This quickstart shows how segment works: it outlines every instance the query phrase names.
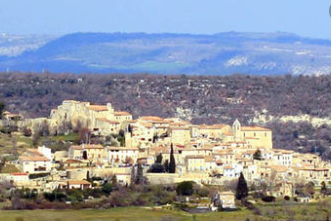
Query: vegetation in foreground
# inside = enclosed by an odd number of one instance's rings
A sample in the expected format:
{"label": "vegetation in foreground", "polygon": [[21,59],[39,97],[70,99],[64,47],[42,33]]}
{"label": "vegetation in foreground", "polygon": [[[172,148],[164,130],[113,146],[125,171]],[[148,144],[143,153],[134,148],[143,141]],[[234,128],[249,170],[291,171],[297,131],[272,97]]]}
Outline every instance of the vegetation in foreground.
{"label": "vegetation in foreground", "polygon": [[222,220],[241,221],[245,221],[246,217],[250,216],[250,212],[246,210],[234,212],[215,213],[195,214],[191,214],[182,211],[156,208],[127,207],[129,208],[116,208],[101,210],[66,210],[62,211],[50,210],[26,211],[2,211],[0,214],[0,221],[33,221],[37,220],[42,221],[46,220],[47,221],[217,221]]}
{"label": "vegetation in foreground", "polygon": [[244,208],[237,211],[229,212],[219,212],[199,213],[193,214],[169,207],[123,207],[107,209],[60,210],[40,210],[0,211],[0,221],[33,221],[37,220],[42,221],[127,221],[218,221],[222,220],[227,221],[272,221],[276,220],[289,221],[324,221],[329,220],[331,212],[329,200],[324,201],[321,203],[299,204],[291,202],[285,202],[282,200],[272,203],[259,203],[259,212],[248,210]]}

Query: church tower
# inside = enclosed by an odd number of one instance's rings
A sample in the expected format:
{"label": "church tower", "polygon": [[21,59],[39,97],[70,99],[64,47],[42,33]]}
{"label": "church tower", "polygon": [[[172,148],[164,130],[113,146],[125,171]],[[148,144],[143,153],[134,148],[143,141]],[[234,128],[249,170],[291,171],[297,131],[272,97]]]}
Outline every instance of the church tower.
{"label": "church tower", "polygon": [[232,132],[234,136],[234,138],[237,142],[237,140],[242,140],[241,133],[241,125],[238,119],[236,119],[233,124],[232,127]]}

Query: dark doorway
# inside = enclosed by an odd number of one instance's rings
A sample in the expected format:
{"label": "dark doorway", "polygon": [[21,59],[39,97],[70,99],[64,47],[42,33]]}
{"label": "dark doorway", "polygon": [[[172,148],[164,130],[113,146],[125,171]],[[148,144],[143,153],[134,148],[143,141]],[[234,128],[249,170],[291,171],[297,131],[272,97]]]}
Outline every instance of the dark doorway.
{"label": "dark doorway", "polygon": [[83,159],[86,160],[87,160],[87,151],[83,151]]}

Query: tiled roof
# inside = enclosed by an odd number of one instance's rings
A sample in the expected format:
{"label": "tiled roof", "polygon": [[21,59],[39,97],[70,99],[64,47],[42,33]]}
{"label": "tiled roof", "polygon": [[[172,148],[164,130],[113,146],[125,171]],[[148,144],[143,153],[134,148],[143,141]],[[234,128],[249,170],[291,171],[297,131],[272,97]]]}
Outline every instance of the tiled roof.
{"label": "tiled roof", "polygon": [[132,115],[128,112],[122,111],[121,111],[114,112],[114,115],[117,116],[130,116]]}
{"label": "tiled roof", "polygon": [[20,159],[20,161],[50,161],[49,159],[44,156],[21,156]]}
{"label": "tiled roof", "polygon": [[69,182],[69,185],[91,185],[91,183],[85,180],[68,180],[66,181],[61,181],[60,185],[67,185]]}
{"label": "tiled roof", "polygon": [[201,129],[221,129],[229,125],[216,124],[212,125],[201,124],[203,125],[198,125],[198,128]]}
{"label": "tiled roof", "polygon": [[91,105],[88,107],[90,110],[97,111],[107,111],[108,109],[109,108],[105,105]]}
{"label": "tiled roof", "polygon": [[241,129],[241,131],[271,131],[270,129],[258,126],[242,126]]}
{"label": "tiled roof", "polygon": [[149,121],[153,121],[164,122],[164,119],[156,116],[143,116],[139,118],[142,120]]}
{"label": "tiled roof", "polygon": [[24,173],[16,172],[18,173],[13,173],[10,175],[17,176],[24,176],[28,175],[28,173]]}

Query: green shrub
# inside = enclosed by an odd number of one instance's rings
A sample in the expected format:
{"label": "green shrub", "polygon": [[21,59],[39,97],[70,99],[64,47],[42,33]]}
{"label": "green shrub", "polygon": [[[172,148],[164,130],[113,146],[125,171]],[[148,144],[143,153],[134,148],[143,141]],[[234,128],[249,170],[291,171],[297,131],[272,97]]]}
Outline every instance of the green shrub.
{"label": "green shrub", "polygon": [[188,196],[192,195],[194,191],[193,188],[193,182],[191,181],[184,181],[180,183],[177,186],[176,191],[178,195],[181,195]]}
{"label": "green shrub", "polygon": [[275,202],[276,198],[273,196],[264,196],[262,199],[262,201],[267,202]]}
{"label": "green shrub", "polygon": [[107,195],[108,195],[112,192],[113,188],[113,187],[110,183],[106,183],[102,188],[102,192]]}

